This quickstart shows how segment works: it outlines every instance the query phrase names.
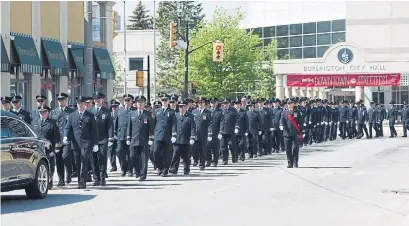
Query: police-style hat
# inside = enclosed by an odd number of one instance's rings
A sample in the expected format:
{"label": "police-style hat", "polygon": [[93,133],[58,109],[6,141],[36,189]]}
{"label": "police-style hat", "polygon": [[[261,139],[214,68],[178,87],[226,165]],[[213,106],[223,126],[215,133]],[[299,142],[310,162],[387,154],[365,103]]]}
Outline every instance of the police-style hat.
{"label": "police-style hat", "polygon": [[162,102],[160,101],[155,101],[153,105],[156,106],[161,106],[162,104]]}
{"label": "police-style hat", "polygon": [[45,111],[50,112],[51,110],[51,108],[47,106],[40,106],[42,107],[38,107],[38,109],[40,112],[44,112]]}
{"label": "police-style hat", "polygon": [[290,98],[287,102],[287,104],[292,104],[296,102],[294,100]]}
{"label": "police-style hat", "polygon": [[376,103],[373,101],[370,102],[371,105]]}
{"label": "police-style hat", "polygon": [[215,103],[218,102],[218,98],[211,98],[210,101],[211,103]]}
{"label": "police-style hat", "polygon": [[82,96],[77,96],[76,99],[77,103],[84,102],[86,102],[88,99],[88,97]]}
{"label": "police-style hat", "polygon": [[133,101],[134,97],[134,96],[130,94],[126,94],[122,96],[124,97],[122,98],[127,99],[132,99]]}
{"label": "police-style hat", "polygon": [[240,104],[241,106],[241,100],[240,99],[236,99],[232,102],[235,104]]}
{"label": "police-style hat", "polygon": [[146,97],[142,95],[138,96],[135,97],[135,101],[139,102],[137,101],[142,101],[146,102]]}
{"label": "police-style hat", "polygon": [[17,95],[18,96],[14,96],[11,101],[14,102],[18,102],[22,100],[22,97]]}
{"label": "police-style hat", "polygon": [[88,103],[91,103],[93,101],[93,97],[88,96],[87,98],[86,96],[86,101],[84,102]]}
{"label": "police-style hat", "polygon": [[282,101],[278,98],[275,98],[274,101],[274,103],[280,103]]}
{"label": "police-style hat", "polygon": [[198,102],[202,102],[200,101],[207,102],[207,99],[204,97],[199,97],[197,101]]}
{"label": "police-style hat", "polygon": [[169,100],[170,98],[171,97],[167,94],[163,93],[161,96],[161,100]]}
{"label": "police-style hat", "polygon": [[185,101],[188,103],[194,103],[194,102],[191,98],[187,98]]}
{"label": "police-style hat", "polygon": [[121,103],[114,99],[110,101],[110,106],[113,107],[121,105],[119,104]]}
{"label": "police-style hat", "polygon": [[47,100],[47,97],[42,95],[37,95],[36,98],[38,100]]}
{"label": "police-style hat", "polygon": [[265,103],[265,105],[271,104],[273,102],[269,99],[267,99]]}
{"label": "police-style hat", "polygon": [[247,106],[255,106],[256,103],[253,101],[249,101],[247,104]]}
{"label": "police-style hat", "polygon": [[264,102],[267,100],[264,98],[259,98],[258,101],[259,103]]}
{"label": "police-style hat", "polygon": [[93,95],[93,99],[100,99],[105,98],[105,95],[103,93],[99,92],[94,92]]}
{"label": "police-style hat", "polygon": [[10,103],[12,100],[12,98],[8,96],[5,96],[1,97],[1,100],[2,104]]}
{"label": "police-style hat", "polygon": [[170,96],[170,102],[172,103],[177,102],[179,97],[177,96],[179,95],[173,94]]}
{"label": "police-style hat", "polygon": [[150,103],[146,103],[145,107],[151,107],[153,105]]}
{"label": "police-style hat", "polygon": [[180,106],[184,106],[188,105],[188,102],[185,100],[181,101],[179,101],[177,105]]}
{"label": "police-style hat", "polygon": [[68,94],[64,93],[60,93],[56,94],[57,99],[59,100],[63,99],[68,98]]}
{"label": "police-style hat", "polygon": [[226,98],[221,102],[224,104],[229,103],[232,101],[230,99]]}

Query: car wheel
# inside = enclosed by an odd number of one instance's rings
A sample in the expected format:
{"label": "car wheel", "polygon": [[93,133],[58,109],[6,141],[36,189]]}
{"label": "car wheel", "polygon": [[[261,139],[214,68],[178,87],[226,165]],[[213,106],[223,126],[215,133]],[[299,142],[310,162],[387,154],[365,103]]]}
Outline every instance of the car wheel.
{"label": "car wheel", "polygon": [[40,160],[40,161],[37,167],[37,170],[34,182],[28,187],[25,189],[26,193],[27,196],[32,199],[41,199],[45,198],[48,192],[48,191],[49,170],[46,163],[44,160]]}

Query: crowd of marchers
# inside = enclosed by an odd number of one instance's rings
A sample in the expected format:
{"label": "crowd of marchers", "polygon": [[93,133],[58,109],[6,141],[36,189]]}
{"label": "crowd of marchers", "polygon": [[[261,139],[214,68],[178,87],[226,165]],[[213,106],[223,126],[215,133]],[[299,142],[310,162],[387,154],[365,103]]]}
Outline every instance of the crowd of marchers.
{"label": "crowd of marchers", "polygon": [[[249,95],[237,100],[198,97],[198,100],[186,99],[181,101],[177,95],[160,94],[160,100],[149,104],[144,96],[123,95],[124,103],[112,99],[107,105],[103,93],[95,92],[92,97],[78,96],[74,107],[67,106],[68,94],[57,93],[58,108],[52,109],[45,105],[47,97],[40,95],[36,96],[38,107],[30,112],[21,108],[21,96],[1,97],[2,109],[14,113],[27,123],[39,135],[49,140],[52,144],[52,150],[48,153],[52,176],[56,168],[59,180],[56,186],[64,186],[72,182],[72,178],[78,177],[78,189],[85,189],[89,181],[95,186],[106,186],[108,163],[112,172],[120,170],[122,177],[134,177],[142,181],[147,180],[149,159],[158,175],[165,177],[179,172],[179,165],[183,165],[183,174],[188,175],[192,166],[204,170],[208,167],[217,167],[219,163],[225,165],[229,164],[229,156],[232,163],[281,152],[286,152],[288,168],[299,167],[299,149],[303,146],[341,139],[360,139],[365,136],[369,139],[383,137],[383,121],[389,121],[390,139],[397,136],[395,124],[399,115],[392,101],[390,109],[386,110],[382,104],[371,102],[370,108],[366,108],[362,101],[354,102],[343,101],[338,104],[325,100],[294,97],[282,100],[275,98],[268,99],[262,98],[253,99]],[[407,137],[409,126],[409,105],[405,103],[402,111],[403,137]]]}

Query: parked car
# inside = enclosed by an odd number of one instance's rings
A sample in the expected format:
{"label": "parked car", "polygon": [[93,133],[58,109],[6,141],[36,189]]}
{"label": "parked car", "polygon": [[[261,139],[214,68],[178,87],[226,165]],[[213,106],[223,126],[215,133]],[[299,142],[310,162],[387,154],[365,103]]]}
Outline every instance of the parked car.
{"label": "parked car", "polygon": [[21,189],[25,189],[26,194],[29,198],[40,199],[45,198],[51,185],[49,161],[47,154],[50,151],[51,143],[45,139],[39,137],[30,127],[30,126],[13,113],[1,110],[0,114],[1,124],[0,140],[1,150],[1,192]]}

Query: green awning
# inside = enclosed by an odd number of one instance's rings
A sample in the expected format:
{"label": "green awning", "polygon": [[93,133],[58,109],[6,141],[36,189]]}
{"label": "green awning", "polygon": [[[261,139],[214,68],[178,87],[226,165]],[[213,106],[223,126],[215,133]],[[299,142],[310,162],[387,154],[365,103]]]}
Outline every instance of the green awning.
{"label": "green awning", "polygon": [[115,75],[115,71],[112,62],[111,57],[107,49],[100,47],[93,47],[94,61],[94,71],[100,73],[102,79],[114,79]]}
{"label": "green awning", "polygon": [[10,64],[7,52],[2,38],[0,38],[1,40],[0,49],[1,47],[1,72],[9,72],[10,70]]}
{"label": "green awning", "polygon": [[11,64],[15,64],[19,65],[20,72],[24,73],[41,74],[42,70],[41,62],[36,48],[33,38],[29,35],[19,33],[11,32],[12,47],[11,56]]}
{"label": "green awning", "polygon": [[68,65],[65,56],[64,51],[61,44],[59,40],[52,39],[46,38],[41,38],[43,58],[43,66],[46,66],[51,67],[51,75],[64,75],[64,72]]}
{"label": "green awning", "polygon": [[68,42],[69,47],[70,63],[70,68],[76,70],[84,70],[84,47],[82,44],[76,43]]}

